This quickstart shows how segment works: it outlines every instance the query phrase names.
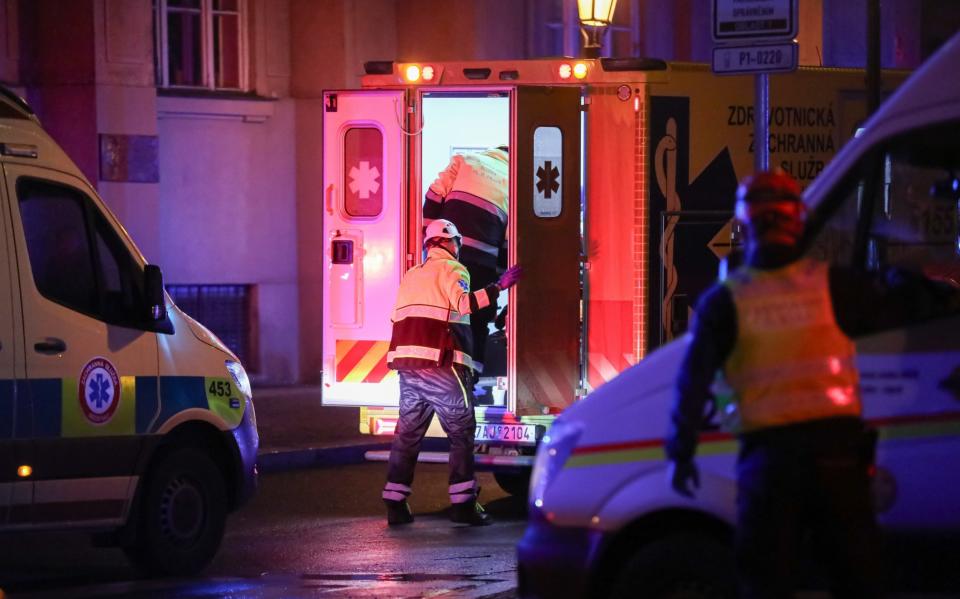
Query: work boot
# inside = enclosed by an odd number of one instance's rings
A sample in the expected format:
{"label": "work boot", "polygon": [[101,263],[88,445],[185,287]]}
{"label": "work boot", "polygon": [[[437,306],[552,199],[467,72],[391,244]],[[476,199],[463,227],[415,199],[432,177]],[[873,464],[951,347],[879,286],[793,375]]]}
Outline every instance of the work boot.
{"label": "work boot", "polygon": [[392,526],[412,523],[414,518],[406,501],[397,501],[384,499],[387,509],[387,523]]}
{"label": "work boot", "polygon": [[452,522],[462,524],[467,524],[471,526],[483,526],[492,524],[492,519],[479,502],[472,500],[467,502],[451,504],[451,509],[450,518]]}

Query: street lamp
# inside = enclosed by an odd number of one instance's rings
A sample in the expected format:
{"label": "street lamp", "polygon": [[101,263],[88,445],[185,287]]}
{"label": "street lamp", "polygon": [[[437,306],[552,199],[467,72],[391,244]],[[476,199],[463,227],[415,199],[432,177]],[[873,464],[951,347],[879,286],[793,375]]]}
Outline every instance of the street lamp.
{"label": "street lamp", "polygon": [[607,26],[611,24],[617,0],[578,0],[579,20],[581,24],[581,30],[584,40],[584,53],[587,58],[599,58],[601,48],[602,38]]}

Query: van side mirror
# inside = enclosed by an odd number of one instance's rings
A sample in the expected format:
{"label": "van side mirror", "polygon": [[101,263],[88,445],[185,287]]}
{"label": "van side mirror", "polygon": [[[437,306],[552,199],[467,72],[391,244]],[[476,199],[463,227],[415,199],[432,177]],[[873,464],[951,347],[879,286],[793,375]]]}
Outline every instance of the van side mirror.
{"label": "van side mirror", "polygon": [[149,309],[152,320],[157,321],[163,320],[167,317],[166,310],[163,280],[161,269],[157,265],[147,264],[144,270],[145,284],[144,284],[146,303]]}

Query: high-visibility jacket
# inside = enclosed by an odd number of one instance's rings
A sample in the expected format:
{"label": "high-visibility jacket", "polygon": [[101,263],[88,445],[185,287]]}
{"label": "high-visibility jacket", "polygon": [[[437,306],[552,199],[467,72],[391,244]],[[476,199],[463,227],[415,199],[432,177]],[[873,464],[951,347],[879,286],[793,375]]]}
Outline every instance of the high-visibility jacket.
{"label": "high-visibility jacket", "polygon": [[736,343],[723,368],[726,380],[735,393],[743,433],[769,427],[840,416],[859,416],[861,412],[854,344],[836,322],[829,290],[828,265],[805,259],[775,270],[761,270],[743,267],[734,272],[724,283],[733,296],[737,321]]}
{"label": "high-visibility jacket", "polygon": [[505,242],[508,210],[508,200],[509,162],[507,152],[496,149],[481,152],[454,156],[446,168],[431,185],[425,195],[423,210],[423,222],[426,227],[433,219],[444,218],[453,222],[464,238],[460,258],[464,264],[475,264],[491,268],[497,268],[499,251]]}
{"label": "high-visibility jacket", "polygon": [[398,370],[439,367],[455,363],[474,368],[472,357],[472,337],[469,314],[495,303],[501,288],[495,283],[470,293],[470,275],[465,267],[443,248],[435,247],[430,249],[425,262],[409,270],[402,279],[392,317],[393,327],[390,346],[387,356],[388,367]]}

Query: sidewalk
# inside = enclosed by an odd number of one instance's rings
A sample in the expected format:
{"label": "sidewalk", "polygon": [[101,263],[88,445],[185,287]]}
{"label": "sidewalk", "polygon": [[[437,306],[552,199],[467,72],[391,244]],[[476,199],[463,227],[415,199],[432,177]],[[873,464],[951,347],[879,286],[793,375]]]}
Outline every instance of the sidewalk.
{"label": "sidewalk", "polygon": [[266,472],[318,466],[326,466],[362,462],[365,451],[389,449],[390,438],[362,435],[359,431],[359,408],[321,406],[321,388],[317,386],[296,386],[292,387],[254,387],[253,392],[260,442],[258,462],[261,472]]}

